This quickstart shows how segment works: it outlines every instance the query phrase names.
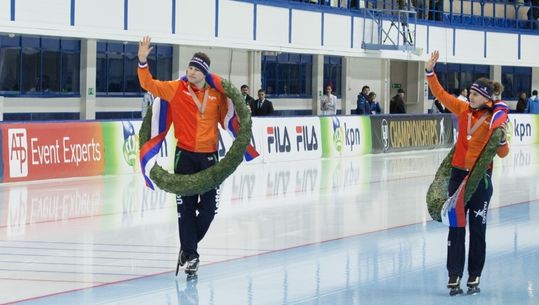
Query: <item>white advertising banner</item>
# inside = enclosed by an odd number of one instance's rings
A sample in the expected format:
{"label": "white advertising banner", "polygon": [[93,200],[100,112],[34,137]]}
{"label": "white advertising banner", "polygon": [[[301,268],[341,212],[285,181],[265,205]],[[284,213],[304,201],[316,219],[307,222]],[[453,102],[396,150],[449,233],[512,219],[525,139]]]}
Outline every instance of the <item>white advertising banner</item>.
{"label": "white advertising banner", "polygon": [[279,118],[255,118],[253,121],[253,129],[261,132],[255,135],[255,137],[261,137],[255,139],[257,143],[260,143],[257,148],[263,157],[264,162],[316,159],[321,158],[322,154],[322,146],[320,126],[320,121],[318,117],[301,117]]}
{"label": "white advertising banner", "polygon": [[539,130],[538,126],[539,116],[532,114],[509,114],[510,125],[509,128],[509,140],[511,145],[530,145],[539,143]]}

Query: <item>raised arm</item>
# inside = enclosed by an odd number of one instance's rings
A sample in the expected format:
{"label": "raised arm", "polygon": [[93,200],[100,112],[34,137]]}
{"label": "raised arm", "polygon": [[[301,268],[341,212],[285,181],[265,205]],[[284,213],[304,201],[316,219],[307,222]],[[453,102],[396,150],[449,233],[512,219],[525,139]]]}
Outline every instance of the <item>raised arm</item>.
{"label": "raised arm", "polygon": [[141,42],[139,42],[138,57],[139,64],[137,72],[140,84],[142,88],[156,96],[158,96],[168,101],[170,101],[174,96],[178,87],[178,81],[164,81],[154,80],[148,67],[147,58],[153,49],[150,44],[151,44],[151,38],[148,36],[144,36]]}
{"label": "raised arm", "polygon": [[434,51],[431,55],[429,59],[425,64],[426,78],[430,89],[434,96],[447,108],[452,112],[457,115],[467,110],[469,106],[467,102],[458,99],[447,92],[443,88],[439,82],[434,72],[434,68],[439,58],[439,51]]}

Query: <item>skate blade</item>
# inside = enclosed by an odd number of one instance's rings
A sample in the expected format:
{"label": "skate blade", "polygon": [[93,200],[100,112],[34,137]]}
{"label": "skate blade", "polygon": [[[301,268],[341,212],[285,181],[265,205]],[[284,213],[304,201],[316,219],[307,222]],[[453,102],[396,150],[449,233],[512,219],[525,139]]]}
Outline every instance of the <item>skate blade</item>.
{"label": "skate blade", "polygon": [[449,295],[452,296],[457,296],[463,294],[463,290],[459,288],[460,289],[450,290]]}
{"label": "skate blade", "polygon": [[187,281],[193,281],[198,279],[198,275],[196,274],[188,274],[186,278]]}
{"label": "skate blade", "polygon": [[177,277],[179,272],[180,265],[178,263],[177,265],[175,273],[176,278]]}
{"label": "skate blade", "polygon": [[472,289],[468,289],[467,294],[468,295],[476,295],[480,293],[480,289],[478,288],[470,288]]}

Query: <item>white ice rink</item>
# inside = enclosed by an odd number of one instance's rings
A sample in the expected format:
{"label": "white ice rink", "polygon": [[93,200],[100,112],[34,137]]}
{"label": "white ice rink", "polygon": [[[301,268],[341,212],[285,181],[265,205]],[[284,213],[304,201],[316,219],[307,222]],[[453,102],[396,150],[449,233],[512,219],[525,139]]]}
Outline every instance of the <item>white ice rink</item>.
{"label": "white ice rink", "polygon": [[539,304],[539,146],[514,147],[507,159],[495,161],[494,184],[487,234],[487,259],[481,283],[482,293],[475,296],[448,297],[445,257],[447,228],[429,219],[424,196],[437,168],[448,150],[392,154],[371,155],[363,157],[256,165],[243,165],[223,184],[219,212],[206,237],[200,245],[201,263],[198,281],[187,282],[184,274],[174,277],[178,247],[177,216],[173,195],[145,190],[140,174],[0,184],[0,304],[242,304],[415,304]]}

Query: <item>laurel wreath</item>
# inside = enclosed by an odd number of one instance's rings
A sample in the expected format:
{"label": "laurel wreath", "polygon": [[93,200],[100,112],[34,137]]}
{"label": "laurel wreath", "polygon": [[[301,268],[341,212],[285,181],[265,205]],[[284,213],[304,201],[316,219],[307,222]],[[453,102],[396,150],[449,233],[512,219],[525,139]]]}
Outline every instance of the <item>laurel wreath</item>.
{"label": "laurel wreath", "polygon": [[[440,165],[436,173],[433,181],[429,187],[426,197],[428,211],[433,220],[440,222],[442,221],[440,212],[445,202],[448,198],[448,186],[451,173],[451,161],[453,158],[455,148],[453,148],[444,159]],[[464,195],[464,202],[467,203],[475,192],[489,165],[491,163],[497,152],[500,141],[503,135],[503,131],[502,128],[497,128],[492,134],[474,166],[470,172]]]}
{"label": "laurel wreath", "polygon": [[[252,131],[251,129],[252,125],[251,116],[239,90],[227,80],[223,79],[221,81],[225,93],[232,101],[239,119],[240,125],[237,136],[225,157],[213,166],[194,174],[171,174],[156,163],[150,171],[150,177],[155,184],[164,191],[172,193],[186,196],[204,193],[219,186],[226,178],[232,174],[243,160],[244,155],[247,146],[250,142]],[[140,147],[150,139],[151,133],[151,109],[149,109],[143,121],[139,134]]]}

